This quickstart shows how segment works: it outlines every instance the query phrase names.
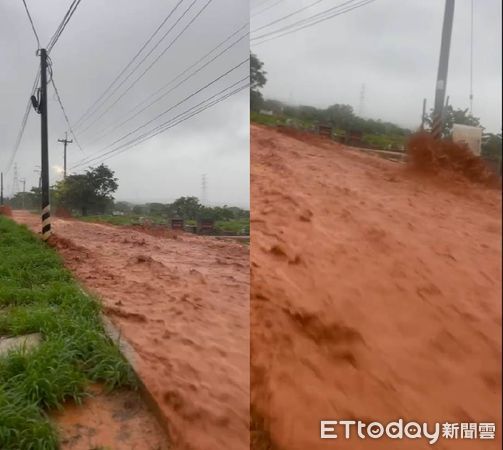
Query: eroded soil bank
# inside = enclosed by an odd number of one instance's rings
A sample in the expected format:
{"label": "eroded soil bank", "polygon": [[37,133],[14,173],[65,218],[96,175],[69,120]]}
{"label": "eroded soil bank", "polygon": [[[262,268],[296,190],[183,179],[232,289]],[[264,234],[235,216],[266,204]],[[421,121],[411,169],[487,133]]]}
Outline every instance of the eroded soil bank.
{"label": "eroded soil bank", "polygon": [[432,449],[426,439],[393,441],[385,439],[320,440],[320,420],[352,420],[389,422],[398,419],[423,422],[497,422],[496,441],[440,440],[435,449],[496,449],[501,447],[501,248],[501,191],[459,181],[443,182],[421,176],[396,163],[369,156],[317,138],[291,137],[268,128],[252,126],[252,212],[251,395],[254,414],[256,449],[266,448],[267,433],[278,450],[332,449],[345,450]]}
{"label": "eroded soil bank", "polygon": [[[183,234],[169,238],[159,238],[134,230],[64,219],[53,219],[53,226],[56,236],[53,242],[63,257],[66,265],[87,288],[103,300],[105,313],[121,331],[123,338],[131,345],[138,356],[137,371],[159,405],[170,430],[171,449],[217,450],[224,449],[247,450],[249,446],[249,263],[248,248],[239,243]],[[14,211],[13,218],[39,232],[39,217],[22,211]]]}

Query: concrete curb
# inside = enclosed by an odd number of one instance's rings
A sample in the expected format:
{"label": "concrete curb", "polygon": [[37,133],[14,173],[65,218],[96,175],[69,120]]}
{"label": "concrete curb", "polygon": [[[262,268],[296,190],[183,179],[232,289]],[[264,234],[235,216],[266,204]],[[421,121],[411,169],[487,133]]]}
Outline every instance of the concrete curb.
{"label": "concrete curb", "polygon": [[[159,425],[166,435],[167,445],[170,446],[170,432],[167,419],[164,415],[153,394],[145,384],[141,378],[138,371],[137,362],[139,359],[135,351],[131,345],[123,339],[121,331],[113,324],[111,320],[102,313],[99,316],[103,324],[105,333],[110,340],[116,344],[121,354],[130,366],[137,380],[140,396],[144,400],[147,407],[153,414]],[[87,292],[81,287],[79,288],[84,295],[88,296]]]}
{"label": "concrete curb", "polygon": [[130,366],[138,382],[139,391],[142,398],[158,422],[160,426],[166,434],[168,446],[170,439],[170,432],[167,419],[156,401],[154,395],[145,384],[139,375],[137,367],[138,356],[132,346],[123,339],[120,330],[112,323],[110,319],[103,314],[101,314],[101,319],[103,323],[106,335],[118,346],[120,352]]}

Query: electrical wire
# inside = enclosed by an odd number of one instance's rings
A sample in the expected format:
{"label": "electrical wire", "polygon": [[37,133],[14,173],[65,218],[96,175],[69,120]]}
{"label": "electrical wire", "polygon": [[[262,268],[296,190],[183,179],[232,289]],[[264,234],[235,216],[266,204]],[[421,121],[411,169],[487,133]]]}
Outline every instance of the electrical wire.
{"label": "electrical wire", "polygon": [[285,0],[278,0],[278,1],[250,15],[250,18],[253,18],[259,15],[260,15],[266,11],[271,9],[284,1]]}
{"label": "electrical wire", "polygon": [[[85,119],[92,110],[103,98],[132,64],[134,63],[139,56],[175,12],[180,5],[184,0],[179,0],[177,4],[171,9],[167,16],[163,19],[161,23],[145,42],[142,46],[133,57],[123,68],[120,72],[102,93],[75,123],[76,126],[79,126],[81,122]],[[171,29],[159,40],[154,49],[165,38]],[[139,63],[141,64],[150,53]]]}
{"label": "electrical wire", "polygon": [[81,1],[82,0],[74,0],[71,4],[68,10],[62,20],[56,31],[50,40],[46,47],[49,55],[52,49],[60,37],[67,25]]}
{"label": "electrical wire", "polygon": [[[11,156],[4,172],[4,174],[8,174],[10,170],[15,159],[17,153],[19,149],[26,126],[30,111],[32,107],[31,99],[29,97],[26,107],[17,136],[16,140]],[[40,71],[38,71],[30,93],[30,97],[36,92],[40,76]]]}
{"label": "electrical wire", "polygon": [[188,100],[226,76],[236,70],[240,67],[249,62],[249,57],[217,77],[202,87],[192,93],[177,103],[137,128],[118,139],[110,144],[106,147],[104,149],[108,148],[123,140],[132,134],[136,133],[136,132],[150,124],[181,104]]}
{"label": "electrical wire", "polygon": [[[240,37],[216,55],[194,71],[184,78],[178,83],[138,111],[130,115],[128,114],[127,118],[109,129],[108,128],[91,142],[93,143],[98,141],[135,118],[140,114],[161,100],[180,86],[198,73],[221,56],[247,37],[249,34],[248,32]],[[180,73],[178,76],[171,80],[165,85],[155,92],[157,93],[163,90],[172,84],[172,82],[180,77]],[[214,51],[216,48],[220,47],[222,43],[221,43],[204,56],[197,61],[199,62]],[[137,110],[137,104],[133,110]],[[238,32],[234,32],[231,36],[236,34]],[[230,38],[226,38],[224,42],[228,40]],[[140,104],[145,103],[145,99]],[[149,98],[153,98],[152,94]],[[186,73],[187,69],[183,72]],[[241,27],[239,31],[244,27]],[[195,65],[194,63],[191,67]]]}
{"label": "electrical wire", "polygon": [[174,44],[179,38],[201,14],[209,5],[213,0],[208,0],[202,8],[198,12],[184,27],[178,34],[170,43],[156,58],[124,91],[108,108],[104,111],[90,124],[82,131],[85,132],[100,119],[118,103],[131,89],[160,59]]}
{"label": "electrical wire", "polygon": [[253,30],[252,29],[252,33],[254,33],[280,22],[281,22],[310,8],[320,3],[325,0],[316,0],[316,1],[312,3],[290,13],[285,16],[282,17],[274,20],[268,23]]}
{"label": "electrical wire", "polygon": [[243,61],[225,72],[202,87],[192,93],[177,103],[142,125],[106,146],[99,150],[98,152],[104,151],[118,143],[147,126],[180,105],[210,86],[226,76],[244,64],[249,62],[249,57]]}
{"label": "electrical wire", "polygon": [[[128,141],[109,151],[91,158],[88,158],[74,165],[71,169],[99,160],[103,161],[107,159],[131,148],[163,132],[196,115],[212,106],[249,87],[249,75],[243,78],[210,97],[179,114],[169,120],[147,132]],[[238,88],[205,105],[203,104],[244,81],[248,82],[245,85]],[[180,117],[181,119],[177,121]]]}
{"label": "electrical wire", "polygon": [[22,0],[30,23],[37,42],[37,50],[41,49],[40,48],[40,40],[30,13],[27,5],[25,0]]}
{"label": "electrical wire", "polygon": [[124,135],[110,144],[102,148],[99,152],[104,151],[112,147],[125,139],[135,133],[139,131],[177,107],[210,86],[226,76],[244,64],[249,62],[249,57],[243,61],[225,72],[202,87],[192,93],[177,103],[161,113],[152,119],[143,124],[132,131]]}
{"label": "electrical wire", "polygon": [[[364,1],[349,7],[341,11],[338,11],[332,14],[322,16],[316,20],[307,23],[294,29],[290,29],[295,25],[293,24],[283,28],[287,29],[289,30],[282,33],[278,30],[261,35],[262,36],[253,37],[249,40],[253,41],[273,36],[253,45],[257,46],[264,43],[290,34],[310,27],[317,24],[338,16],[367,5],[368,4],[373,2],[376,0],[364,0]],[[318,14],[314,16],[299,22],[305,22],[311,20],[316,16],[326,13],[328,10],[323,13]],[[336,8],[331,8],[332,10]],[[276,34],[279,32],[281,34]]]}
{"label": "electrical wire", "polygon": [[[101,103],[101,105],[82,122],[79,127],[99,111],[107,102],[141,66],[167,36],[193,7],[197,0],[193,0],[192,2],[166,33],[161,38],[155,45],[143,58],[136,66],[108,95]],[[164,51],[140,76],[135,79],[105,111],[97,118],[90,123],[83,131],[86,131],[107,113],[110,109],[114,107],[117,102],[126,95],[133,86],[143,77],[165,52],[168,49],[173,45],[174,41],[173,39]],[[179,37],[178,35],[175,39]]]}
{"label": "electrical wire", "polygon": [[77,145],[81,152],[84,153],[84,151],[77,138],[73,130],[73,128],[67,114],[61,99],[61,97],[55,84],[54,79],[55,78],[51,77],[51,82],[53,87],[59,104],[63,114],[69,130],[72,136],[74,141]]}
{"label": "electrical wire", "polygon": [[170,124],[165,126],[154,134],[150,135],[139,141],[131,144],[126,147],[119,149],[113,154],[108,156],[101,161],[107,160],[136,146],[166,131],[195,116],[202,112],[234,95],[243,90],[249,88],[250,84],[248,81],[246,84],[238,88],[222,97],[200,108],[189,114],[177,121],[169,123]]}
{"label": "electrical wire", "polygon": [[[261,7],[268,3],[271,0],[266,0],[262,2],[259,2],[258,4],[254,6],[250,6],[250,9],[251,11],[256,10],[256,9]],[[251,2],[250,3],[251,5]]]}

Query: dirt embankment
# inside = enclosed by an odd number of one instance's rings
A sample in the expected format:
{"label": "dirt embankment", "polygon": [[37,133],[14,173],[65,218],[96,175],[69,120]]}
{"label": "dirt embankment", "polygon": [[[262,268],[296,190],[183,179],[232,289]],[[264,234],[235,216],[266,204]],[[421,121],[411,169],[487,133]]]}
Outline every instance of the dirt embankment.
{"label": "dirt embankment", "polygon": [[[268,434],[277,450],[334,449],[344,450],[431,449],[427,440],[320,440],[320,420],[352,420],[388,422],[399,419],[424,422],[492,422],[501,423],[501,192],[461,180],[437,180],[402,165],[352,151],[340,145],[301,136],[292,137],[263,127],[252,126],[252,200],[251,381],[254,449],[267,449]],[[501,429],[494,441],[442,440],[435,446],[444,449],[496,449],[501,447]]]}
{"label": "dirt embankment", "polygon": [[[154,237],[134,230],[70,220],[54,219],[53,226],[57,236],[51,239],[63,257],[66,265],[89,289],[103,299],[104,311],[121,331],[123,337],[133,348],[138,356],[137,369],[143,381],[156,399],[169,426],[172,449],[209,450],[231,449],[247,450],[249,446],[249,278],[248,249],[240,244],[183,234],[174,239]],[[14,211],[14,219],[39,231],[39,217],[26,212]]]}

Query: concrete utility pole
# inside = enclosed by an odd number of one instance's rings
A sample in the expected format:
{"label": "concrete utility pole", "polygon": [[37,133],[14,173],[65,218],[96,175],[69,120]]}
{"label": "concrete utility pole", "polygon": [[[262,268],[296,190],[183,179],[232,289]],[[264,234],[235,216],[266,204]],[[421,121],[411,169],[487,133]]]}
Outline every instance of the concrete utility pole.
{"label": "concrete utility pole", "polygon": [[3,191],[3,172],[1,172],[0,175],[0,205],[2,205],[4,204]]}
{"label": "concrete utility pole", "polygon": [[58,139],[58,142],[60,142],[64,144],[64,179],[66,179],[67,171],[67,144],[72,143],[73,143],[73,140],[68,140],[67,137],[67,132],[65,132],[65,139]]}
{"label": "concrete utility pole", "polygon": [[41,116],[41,185],[42,191],[41,195],[42,219],[42,236],[43,240],[47,240],[51,234],[50,201],[49,167],[48,146],[48,122],[47,99],[47,53],[45,49],[40,49],[40,68],[41,74],[40,103],[39,108]]}
{"label": "concrete utility pole", "polygon": [[443,117],[446,88],[448,69],[449,58],[453,19],[454,12],[455,0],[446,0],[445,5],[444,18],[442,31],[441,46],[435,94],[435,100],[433,116],[432,133],[433,137],[437,139],[441,137],[443,125]]}

